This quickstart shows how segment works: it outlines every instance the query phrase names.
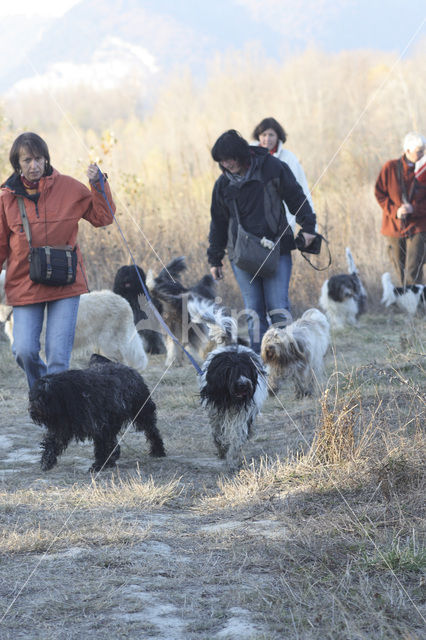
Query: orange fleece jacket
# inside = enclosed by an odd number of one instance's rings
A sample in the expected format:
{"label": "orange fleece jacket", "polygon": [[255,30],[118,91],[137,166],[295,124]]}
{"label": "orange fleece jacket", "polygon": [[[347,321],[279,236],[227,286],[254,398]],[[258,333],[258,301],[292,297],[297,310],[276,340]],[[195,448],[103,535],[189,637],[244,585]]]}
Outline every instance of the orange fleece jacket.
{"label": "orange fleece jacket", "polygon": [[[91,184],[91,191],[82,183],[53,169],[52,174],[41,178],[39,184],[40,195],[37,204],[28,198],[24,199],[32,237],[32,246],[46,246],[67,245],[76,246],[79,220],[83,218],[96,227],[106,226],[112,223],[113,217],[101,193]],[[48,286],[31,282],[29,275],[29,245],[23,227],[15,190],[6,185],[14,183],[10,178],[0,191],[0,269],[7,260],[5,290],[8,304],[14,306],[45,302],[79,295],[87,291],[82,255],[77,244],[78,263],[76,280],[73,284],[62,286]],[[105,182],[105,190],[112,209],[115,213],[115,207],[108,184]]]}

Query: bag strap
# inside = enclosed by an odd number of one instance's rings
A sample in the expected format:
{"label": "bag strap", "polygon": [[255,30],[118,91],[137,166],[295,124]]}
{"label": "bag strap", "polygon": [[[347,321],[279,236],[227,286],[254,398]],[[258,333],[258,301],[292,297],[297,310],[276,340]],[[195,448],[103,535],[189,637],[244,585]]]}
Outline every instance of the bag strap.
{"label": "bag strap", "polygon": [[328,241],[325,238],[325,237],[320,234],[315,234],[318,236],[324,241],[327,247],[329,258],[328,264],[324,267],[320,268],[316,267],[307,257],[303,251],[300,251],[300,253],[305,260],[309,263],[312,268],[318,271],[322,271],[327,270],[330,266],[332,262],[332,258],[330,250]]}
{"label": "bag strap", "polygon": [[[285,221],[286,221],[284,216],[283,223],[283,229],[282,231],[279,227],[277,233],[274,237],[274,242],[276,242],[281,239],[282,236],[285,232],[289,225],[288,226],[284,228]],[[238,224],[244,229],[240,219],[236,198],[233,198],[232,201],[234,209]],[[281,201],[282,209],[282,214],[284,211],[283,203]],[[269,227],[269,223],[267,219],[266,221]],[[265,218],[266,220],[266,216],[265,214]]]}
{"label": "bag strap", "polygon": [[31,249],[31,232],[25,206],[24,199],[22,196],[17,196],[18,204],[25,234],[27,238],[30,247]]}
{"label": "bag strap", "polygon": [[238,224],[242,226],[241,224],[241,220],[240,219],[237,205],[236,200],[236,198],[233,198],[232,201],[234,208],[234,209]]}

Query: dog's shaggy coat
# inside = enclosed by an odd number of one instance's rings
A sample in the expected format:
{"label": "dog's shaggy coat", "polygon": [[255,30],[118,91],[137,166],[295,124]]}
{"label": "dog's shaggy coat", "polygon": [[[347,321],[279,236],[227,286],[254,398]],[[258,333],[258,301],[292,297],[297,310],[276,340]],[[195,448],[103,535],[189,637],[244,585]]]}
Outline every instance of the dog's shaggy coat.
{"label": "dog's shaggy coat", "polygon": [[261,355],[268,368],[270,393],[278,392],[280,380],[288,375],[294,380],[296,398],[301,398],[312,393],[322,380],[324,365],[324,358],[330,342],[329,322],[323,313],[313,308],[306,311],[301,318],[284,328],[278,328],[272,327],[264,334],[261,345]]}
{"label": "dog's shaggy coat", "polygon": [[[98,352],[110,359],[120,362],[141,371],[146,368],[148,361],[142,342],[135,328],[132,309],[125,299],[109,290],[100,290],[81,295],[79,305],[73,349],[73,355],[87,355],[93,352]],[[12,307],[5,305],[0,305],[0,315],[5,317],[5,331],[11,343],[13,343],[13,315],[6,316],[12,312]]]}
{"label": "dog's shaggy coat", "polygon": [[[148,353],[156,354],[165,353],[166,350],[161,335],[162,331],[158,321],[150,307],[141,283],[141,279],[146,288],[146,278],[144,270],[139,266],[130,265],[120,266],[116,273],[113,286],[113,291],[124,298],[128,301],[132,309],[134,317],[134,322],[144,343],[145,349]],[[162,310],[162,306],[160,302],[154,298],[152,301],[160,314]]]}
{"label": "dog's shaggy coat", "polygon": [[[186,269],[185,258],[182,256],[171,261],[152,282],[147,278],[152,296],[161,301],[163,308],[162,315],[165,322],[179,342],[194,356],[203,357],[204,348],[208,340],[208,327],[203,321],[198,322],[191,319],[188,309],[188,302],[193,301],[197,298],[213,301],[215,294],[215,284],[211,275],[205,275],[193,286],[187,289],[180,281],[180,275]],[[184,361],[184,353],[168,334],[166,340],[167,355],[166,360],[166,366],[174,365],[181,366]]]}
{"label": "dog's shaggy coat", "polygon": [[220,347],[210,352],[202,368],[203,372],[199,379],[201,401],[208,413],[214,443],[220,458],[225,458],[228,469],[232,472],[238,470],[242,460],[242,449],[244,444],[253,433],[254,421],[260,410],[267,396],[266,372],[260,357],[248,347],[237,345],[229,345]]}
{"label": "dog's shaggy coat", "polygon": [[163,442],[156,425],[156,406],[143,379],[137,371],[121,364],[111,362],[102,356],[93,354],[88,369],[74,370],[45,376],[36,381],[29,393],[29,414],[35,424],[46,426],[47,432],[41,444],[42,450],[41,465],[43,470],[49,470],[57,463],[57,459],[74,437],[77,441],[93,440],[95,461],[90,470],[95,471],[114,466],[120,454],[120,447],[117,440],[118,434],[123,425],[133,422],[137,431],[143,431],[150,444],[150,455],[160,457],[165,455]]}
{"label": "dog's shaggy coat", "polygon": [[388,307],[394,303],[401,310],[410,316],[414,316],[420,304],[422,304],[426,309],[426,286],[421,284],[407,285],[404,287],[395,287],[392,282],[390,274],[387,272],[382,275],[382,283],[383,293],[381,303]]}
{"label": "dog's shaggy coat", "polygon": [[342,328],[346,325],[356,325],[357,320],[360,315],[365,312],[367,295],[360,279],[359,274],[349,248],[346,248],[346,257],[348,266],[349,274],[338,274],[325,281],[321,289],[319,304],[326,314],[332,326],[336,329]]}

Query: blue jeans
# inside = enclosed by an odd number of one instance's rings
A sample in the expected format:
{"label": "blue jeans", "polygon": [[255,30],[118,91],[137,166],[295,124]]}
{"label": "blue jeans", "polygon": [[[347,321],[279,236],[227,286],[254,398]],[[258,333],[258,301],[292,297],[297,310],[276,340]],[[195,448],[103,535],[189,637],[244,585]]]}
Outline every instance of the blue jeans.
{"label": "blue jeans", "polygon": [[[48,302],[13,307],[13,342],[12,351],[18,364],[24,371],[27,377],[29,387],[31,388],[35,381],[46,374],[62,372],[68,369],[73,345],[79,302],[79,296],[72,297]],[[45,307],[47,311],[45,347],[46,363],[40,358],[40,339],[43,323]]]}
{"label": "blue jeans", "polygon": [[279,265],[275,274],[267,278],[255,277],[251,283],[252,275],[231,263],[232,268],[244,301],[251,347],[255,351],[259,353],[262,338],[269,326],[268,315],[273,326],[284,326],[289,323],[290,313],[290,305],[288,295],[288,290],[292,267],[291,253],[280,255]]}

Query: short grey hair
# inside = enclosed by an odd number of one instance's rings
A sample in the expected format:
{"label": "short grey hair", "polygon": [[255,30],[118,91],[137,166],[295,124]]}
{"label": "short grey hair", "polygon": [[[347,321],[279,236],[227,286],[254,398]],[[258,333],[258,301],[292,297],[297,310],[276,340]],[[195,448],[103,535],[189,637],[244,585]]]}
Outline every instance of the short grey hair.
{"label": "short grey hair", "polygon": [[425,147],[426,140],[422,135],[416,132],[409,132],[404,138],[403,144],[403,148],[404,152],[408,151],[412,151],[420,147]]}

